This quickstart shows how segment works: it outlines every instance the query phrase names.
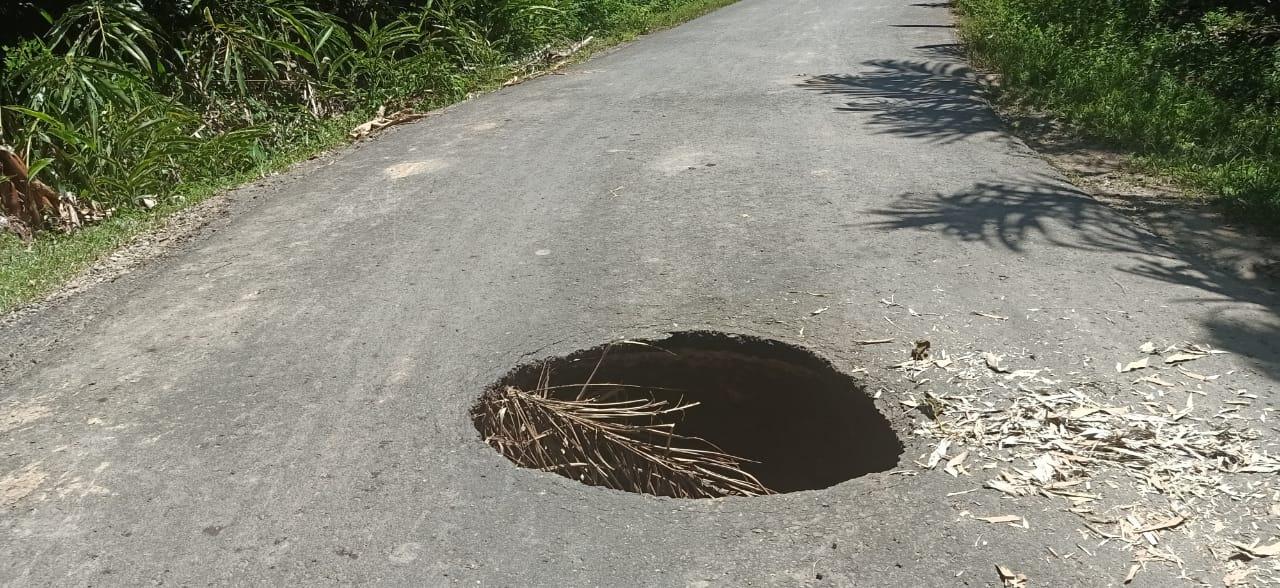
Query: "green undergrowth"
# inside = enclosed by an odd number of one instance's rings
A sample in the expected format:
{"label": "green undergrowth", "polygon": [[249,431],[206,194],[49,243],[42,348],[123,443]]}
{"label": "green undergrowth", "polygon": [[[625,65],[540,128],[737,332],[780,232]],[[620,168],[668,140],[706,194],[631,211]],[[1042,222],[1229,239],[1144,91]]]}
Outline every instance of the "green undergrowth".
{"label": "green undergrowth", "polygon": [[1280,5],[1266,0],[1151,0],[1143,3],[1124,0],[957,0],[961,34],[977,62],[1001,75],[996,98],[1004,103],[1047,111],[1087,137],[1132,151],[1141,167],[1176,178],[1190,188],[1209,195],[1231,213],[1275,234],[1280,228]]}
{"label": "green undergrowth", "polygon": [[650,31],[677,24],[731,3],[735,0],[354,0],[350,2],[301,2],[293,0],[197,0],[187,3],[122,0],[87,0],[50,16],[48,29],[6,48],[0,75],[0,140],[22,153],[45,183],[116,210],[112,217],[68,235],[46,230],[29,244],[10,233],[0,233],[0,311],[6,311],[46,295],[102,257],[163,224],[169,215],[235,186],[345,143],[349,129],[373,117],[379,108],[429,110],[452,104],[471,94],[497,88],[512,77],[545,67],[555,59],[534,60],[546,50],[564,47],[592,35],[594,39],[575,59]]}

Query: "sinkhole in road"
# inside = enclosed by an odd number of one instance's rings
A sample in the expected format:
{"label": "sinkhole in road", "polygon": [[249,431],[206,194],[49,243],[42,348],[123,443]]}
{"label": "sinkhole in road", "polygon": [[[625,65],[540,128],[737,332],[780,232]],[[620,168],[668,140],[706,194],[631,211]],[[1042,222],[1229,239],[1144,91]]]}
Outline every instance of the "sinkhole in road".
{"label": "sinkhole in road", "polygon": [[639,493],[682,498],[750,496],[826,488],[850,479],[895,468],[904,446],[859,383],[810,350],[773,340],[710,331],[674,333],[663,339],[619,341],[516,368],[486,390],[471,412],[483,440],[518,466],[556,473],[592,485]]}

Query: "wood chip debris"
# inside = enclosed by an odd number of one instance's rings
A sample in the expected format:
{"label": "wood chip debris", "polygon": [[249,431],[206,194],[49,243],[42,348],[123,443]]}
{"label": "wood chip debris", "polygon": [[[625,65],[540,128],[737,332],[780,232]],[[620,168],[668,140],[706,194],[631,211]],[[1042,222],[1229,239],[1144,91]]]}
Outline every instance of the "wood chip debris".
{"label": "wood chip debris", "polygon": [[1009,320],[1009,317],[1005,316],[988,313],[977,311],[973,311],[974,315],[980,316],[997,320],[998,321],[1005,321]]}
{"label": "wood chip debris", "polygon": [[1129,569],[1123,580],[1123,584],[1129,584],[1136,576],[1141,567],[1139,564],[1132,564]]}
{"label": "wood chip debris", "polygon": [[969,451],[966,450],[948,460],[943,470],[954,477],[958,477],[963,474],[968,476],[968,473],[963,464],[969,455]]}
{"label": "wood chip debris", "polygon": [[1228,543],[1248,556],[1254,558],[1262,558],[1280,556],[1280,541],[1267,545],[1260,545],[1258,541],[1251,545],[1241,543],[1232,541]]}
{"label": "wood chip debris", "polygon": [[[1009,371],[995,351],[948,356],[945,366],[933,360],[916,360],[892,366],[915,387],[927,381],[933,386],[900,396],[897,401],[925,413],[926,400],[933,416],[916,418],[913,435],[932,440],[933,453],[916,463],[925,469],[942,469],[956,478],[982,472],[982,486],[1012,499],[1037,495],[1062,500],[1062,507],[1086,520],[1082,524],[1104,543],[1130,550],[1135,558],[1129,581],[1152,561],[1183,565],[1172,549],[1192,541],[1222,546],[1246,560],[1280,561],[1280,540],[1260,541],[1222,536],[1236,531],[1227,525],[1216,525],[1215,512],[1267,512],[1274,506],[1280,510],[1280,489],[1273,486],[1280,459],[1238,412],[1258,395],[1229,389],[1217,396],[1216,408],[1197,413],[1194,395],[1212,396],[1217,376],[1190,377],[1180,364],[1214,355],[1217,350],[1187,344],[1157,352],[1153,343],[1138,350],[1170,359],[1180,353],[1195,356],[1161,369],[1144,357],[1135,361],[1148,370],[1164,370],[1186,376],[1190,381],[1174,383],[1154,374],[1123,383],[1074,371],[1063,378],[1050,369]],[[1141,500],[1115,506],[1113,490],[1136,491]],[[995,515],[978,520],[1013,524],[1012,515]],[[1025,356],[1027,350],[1010,350],[1014,356]],[[1269,424],[1264,407],[1261,422]]]}
{"label": "wood chip debris", "polygon": [[1150,375],[1135,380],[1135,383],[1140,382],[1144,382],[1163,387],[1175,387],[1175,384],[1162,379],[1156,375]]}
{"label": "wood chip debris", "polygon": [[1001,373],[1008,373],[1009,370],[1001,366],[1002,357],[989,352],[981,355],[985,364],[990,370]]}
{"label": "wood chip debris", "polygon": [[1138,533],[1145,533],[1173,528],[1178,526],[1185,522],[1185,518],[1181,516],[1175,516],[1150,525],[1145,526],[1137,530]]}
{"label": "wood chip debris", "polygon": [[1028,579],[1026,575],[1021,573],[1017,573],[1005,566],[997,564],[995,567],[1004,588],[1027,588]]}
{"label": "wood chip debris", "polygon": [[925,467],[928,469],[932,469],[944,458],[951,443],[950,439],[944,438],[938,442],[938,444],[928,458]]}
{"label": "wood chip debris", "polygon": [[1149,367],[1149,357],[1144,357],[1138,360],[1122,365],[1118,363],[1116,364],[1117,372],[1124,373],[1144,369]]}

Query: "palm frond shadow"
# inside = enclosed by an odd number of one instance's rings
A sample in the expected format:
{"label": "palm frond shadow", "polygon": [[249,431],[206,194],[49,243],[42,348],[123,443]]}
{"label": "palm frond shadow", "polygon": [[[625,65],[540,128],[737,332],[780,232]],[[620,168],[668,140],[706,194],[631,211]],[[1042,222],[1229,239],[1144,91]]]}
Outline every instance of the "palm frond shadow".
{"label": "palm frond shadow", "polygon": [[1046,242],[1055,246],[1087,250],[1158,254],[1164,247],[1163,242],[1153,235],[1137,228],[1107,206],[1053,178],[1042,176],[1029,183],[980,182],[965,190],[949,194],[904,194],[892,206],[870,211],[881,219],[869,223],[872,227],[883,230],[906,229],[936,230],[962,241],[976,241],[1021,252],[1029,241]]}
{"label": "palm frond shadow", "polygon": [[[1252,359],[1260,374],[1280,382],[1280,302],[1274,281],[1264,277],[1248,280],[1199,253],[1178,248],[1142,228],[1116,210],[1048,175],[1017,182],[981,182],[955,193],[906,193],[890,206],[870,211],[876,218],[860,226],[881,230],[911,229],[938,232],[963,242],[979,242],[988,246],[1020,252],[1057,247],[1091,251],[1132,254],[1134,263],[1117,266],[1116,270],[1136,277],[1205,292],[1212,296],[1191,295],[1171,300],[1174,304],[1212,305],[1200,321],[1215,346]],[[1212,235],[1205,235],[1205,247],[1213,248]],[[1246,322],[1241,316],[1253,316]]]}
{"label": "palm frond shadow", "polygon": [[[999,131],[1001,123],[989,106],[978,96],[973,71],[966,66],[942,61],[879,59],[862,63],[872,69],[860,74],[828,74],[812,77],[800,82],[799,87],[825,94],[848,99],[837,111],[873,114],[868,124],[878,132],[943,143],[955,142],[975,135]],[[925,51],[943,57],[954,55],[954,48],[928,46]]]}
{"label": "palm frond shadow", "polygon": [[1117,269],[1131,275],[1168,284],[1189,287],[1212,294],[1213,298],[1189,297],[1173,301],[1180,304],[1209,305],[1209,316],[1199,322],[1208,331],[1213,345],[1239,355],[1252,358],[1259,371],[1272,380],[1280,383],[1280,296],[1277,292],[1277,280],[1264,277],[1247,279],[1207,261],[1190,257],[1171,263],[1161,263],[1148,259],[1138,259],[1136,265]]}

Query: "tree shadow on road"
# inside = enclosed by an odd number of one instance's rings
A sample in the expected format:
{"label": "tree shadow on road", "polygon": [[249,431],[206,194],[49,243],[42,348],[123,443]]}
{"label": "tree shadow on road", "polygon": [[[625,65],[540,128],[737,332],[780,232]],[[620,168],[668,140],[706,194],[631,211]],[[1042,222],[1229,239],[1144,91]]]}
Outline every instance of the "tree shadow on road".
{"label": "tree shadow on road", "polygon": [[[1253,358],[1258,369],[1268,378],[1280,382],[1280,304],[1274,280],[1268,277],[1246,278],[1197,252],[1180,248],[1145,230],[1124,214],[1049,175],[1016,182],[981,182],[958,192],[947,194],[907,193],[888,207],[871,211],[878,218],[866,224],[878,230],[911,229],[940,233],[964,242],[979,242],[991,247],[1020,252],[1033,248],[1039,253],[1046,247],[1132,254],[1132,263],[1117,265],[1116,270],[1139,278],[1196,289],[1212,296],[1191,295],[1170,300],[1174,304],[1190,304],[1207,313],[1200,321],[1213,340],[1209,342],[1228,351]],[[1204,251],[1213,251],[1215,235],[1204,235]]]}
{"label": "tree shadow on road", "polygon": [[[872,114],[869,123],[877,132],[927,140],[931,142],[950,143],[980,134],[998,132],[1003,125],[986,103],[977,96],[973,70],[961,64],[927,60],[904,60],[883,59],[864,62],[872,70],[858,74],[826,74],[809,78],[799,83],[802,88],[849,99],[838,111]],[[924,52],[950,57],[956,49],[945,45],[920,47]]]}
{"label": "tree shadow on road", "polygon": [[1033,242],[1077,249],[1142,253],[1158,252],[1164,244],[1158,238],[1126,222],[1116,222],[1121,217],[1104,204],[1062,182],[1047,176],[1041,176],[1028,183],[980,182],[965,190],[950,194],[908,194],[901,197],[892,207],[871,211],[883,219],[871,223],[874,227],[887,230],[914,229],[938,231],[962,241],[978,241],[993,246],[1021,252],[1027,243]]}

